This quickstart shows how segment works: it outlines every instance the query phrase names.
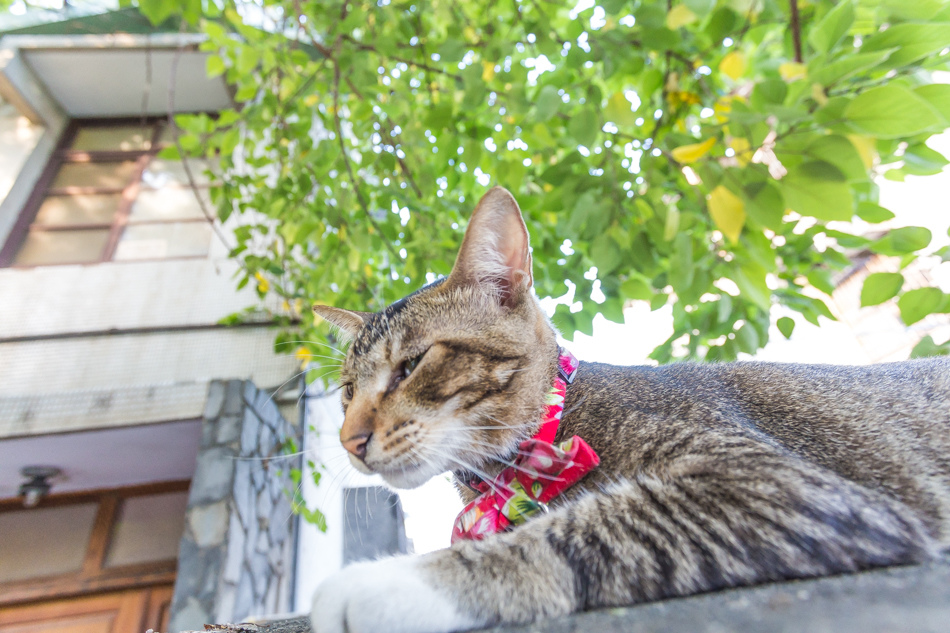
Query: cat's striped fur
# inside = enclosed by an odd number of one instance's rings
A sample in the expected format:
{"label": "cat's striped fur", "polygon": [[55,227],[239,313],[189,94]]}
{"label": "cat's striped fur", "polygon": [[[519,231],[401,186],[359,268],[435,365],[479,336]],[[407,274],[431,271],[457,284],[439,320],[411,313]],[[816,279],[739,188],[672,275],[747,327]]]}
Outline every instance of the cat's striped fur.
{"label": "cat's striped fur", "polygon": [[[600,454],[601,466],[552,504],[551,511],[509,532],[477,542],[463,541],[434,554],[347,569],[317,592],[313,617],[315,631],[446,631],[465,626],[524,622],[596,607],[622,605],[768,581],[824,575],[926,560],[950,545],[950,361],[930,360],[865,367],[816,366],[749,363],[626,368],[583,362],[568,392],[560,438],[580,435]],[[316,311],[355,337],[342,369],[346,416],[341,436],[359,470],[378,473],[395,486],[415,486],[442,470],[472,470],[487,478],[501,471],[521,441],[536,431],[545,394],[556,371],[556,336],[532,293],[527,235],[517,205],[506,191],[495,188],[478,204],[452,275],[374,316],[317,306]],[[416,601],[403,588],[417,581],[430,592]]]}

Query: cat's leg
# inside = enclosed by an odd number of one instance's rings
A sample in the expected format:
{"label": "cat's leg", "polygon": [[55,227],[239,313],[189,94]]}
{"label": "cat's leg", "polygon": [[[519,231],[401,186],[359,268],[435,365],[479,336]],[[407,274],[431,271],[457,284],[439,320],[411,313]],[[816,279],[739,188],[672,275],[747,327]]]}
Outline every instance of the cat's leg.
{"label": "cat's leg", "polygon": [[718,460],[705,466],[702,456],[656,473],[615,484],[603,492],[593,493],[509,532],[476,542],[465,541],[431,554],[352,566],[325,582],[315,596],[313,619],[315,633],[442,632],[500,623],[521,623],[596,607],[617,606],[773,580],[815,576],[925,560],[930,554],[927,532],[904,505],[826,472],[783,456],[749,453],[737,456],[731,468]]}

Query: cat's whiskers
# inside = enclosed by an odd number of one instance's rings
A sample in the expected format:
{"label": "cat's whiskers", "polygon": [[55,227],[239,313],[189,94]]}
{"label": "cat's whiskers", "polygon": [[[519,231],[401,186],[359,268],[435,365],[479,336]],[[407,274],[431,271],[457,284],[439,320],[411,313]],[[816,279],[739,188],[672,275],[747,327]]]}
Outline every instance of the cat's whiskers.
{"label": "cat's whiskers", "polygon": [[499,490],[494,484],[494,478],[483,471],[473,466],[463,459],[461,455],[448,455],[431,446],[428,446],[424,448],[433,454],[447,460],[450,464],[453,462],[480,477],[496,494]]}
{"label": "cat's whiskers", "polygon": [[304,344],[312,344],[321,346],[326,347],[340,355],[340,357],[345,357],[346,353],[333,346],[328,344],[324,342],[312,340],[293,340],[279,343],[276,345]]}
{"label": "cat's whiskers", "polygon": [[[521,466],[516,463],[501,457],[486,454],[485,457],[497,461],[510,467],[517,471],[533,476],[537,475],[540,478],[550,481],[565,481],[564,477],[552,476],[541,473],[536,473]],[[517,449],[508,454],[518,455],[526,457],[531,457],[532,453],[523,451]],[[484,446],[487,448],[497,448],[493,445],[479,442],[473,439],[469,441],[473,444]]]}

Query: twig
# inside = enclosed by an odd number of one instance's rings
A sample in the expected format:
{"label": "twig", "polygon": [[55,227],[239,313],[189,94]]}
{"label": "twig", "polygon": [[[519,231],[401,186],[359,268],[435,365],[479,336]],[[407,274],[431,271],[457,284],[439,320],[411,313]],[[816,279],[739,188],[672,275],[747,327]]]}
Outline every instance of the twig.
{"label": "twig", "polygon": [[803,59],[801,37],[799,13],[797,0],[790,0],[790,10],[792,37],[794,48],[795,61],[799,63],[803,63]]}

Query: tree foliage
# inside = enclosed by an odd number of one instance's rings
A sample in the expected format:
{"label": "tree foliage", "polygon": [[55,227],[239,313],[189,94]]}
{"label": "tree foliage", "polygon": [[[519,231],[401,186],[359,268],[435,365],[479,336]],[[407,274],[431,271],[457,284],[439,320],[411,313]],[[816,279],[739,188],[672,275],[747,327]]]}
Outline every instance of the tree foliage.
{"label": "tree foliage", "polygon": [[[327,333],[306,308],[313,301],[360,310],[376,310],[450,269],[472,204],[493,184],[510,188],[522,206],[532,238],[537,294],[574,297],[554,311],[553,322],[569,339],[575,331],[590,333],[596,313],[621,323],[626,301],[648,301],[654,309],[672,303],[674,334],[652,354],[660,363],[684,356],[717,360],[754,352],[768,341],[772,305],[781,304],[817,324],[820,317],[833,318],[821,295],[833,291],[833,275],[851,265],[846,252],[863,249],[900,258],[905,267],[931,243],[929,230],[913,226],[874,234],[872,226],[894,216],[879,205],[874,177],[937,174],[948,161],[925,142],[950,125],[950,85],[933,84],[930,71],[947,67],[950,38],[950,3],[941,0],[603,0],[596,6],[558,0],[222,0],[138,0],[141,11],[157,22],[177,13],[207,34],[208,74],[225,76],[241,106],[216,116],[178,116],[180,149],[194,156],[220,156],[224,184],[212,193],[219,219],[243,214],[232,256],[244,265],[239,283],[285,297],[285,312],[300,319],[298,331],[281,339],[319,340]],[[861,297],[866,306],[895,300],[906,323],[950,309],[950,297],[933,287],[902,292],[902,275],[869,276]],[[788,337],[795,322],[784,316],[775,325]]]}

